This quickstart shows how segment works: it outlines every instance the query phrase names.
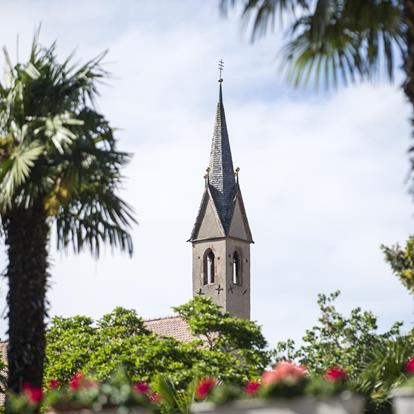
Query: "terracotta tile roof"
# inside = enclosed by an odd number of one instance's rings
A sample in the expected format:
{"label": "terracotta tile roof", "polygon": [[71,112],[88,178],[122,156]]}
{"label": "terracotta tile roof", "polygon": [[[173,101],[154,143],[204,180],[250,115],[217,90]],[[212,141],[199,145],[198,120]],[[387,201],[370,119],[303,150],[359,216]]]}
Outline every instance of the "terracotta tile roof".
{"label": "terracotta tile roof", "polygon": [[182,318],[174,316],[176,317],[167,317],[148,320],[144,320],[144,324],[146,328],[159,336],[166,337],[172,337],[178,341],[183,342],[189,342],[196,339],[192,334],[186,322]]}

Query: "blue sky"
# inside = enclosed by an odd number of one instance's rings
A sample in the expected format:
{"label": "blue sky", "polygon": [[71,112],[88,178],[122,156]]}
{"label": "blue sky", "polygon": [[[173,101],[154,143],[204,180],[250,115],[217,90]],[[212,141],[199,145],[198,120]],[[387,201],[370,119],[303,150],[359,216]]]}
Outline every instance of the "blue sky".
{"label": "blue sky", "polygon": [[[204,170],[207,166],[217,97],[217,61],[222,58],[225,63],[224,99],[234,163],[241,168],[240,180],[255,243],[252,247],[252,317],[261,324],[270,343],[291,337],[298,339],[317,319],[316,294],[340,289],[343,293],[337,304],[344,312],[357,305],[373,310],[384,329],[396,320],[412,321],[412,300],[383,261],[379,245],[404,241],[412,231],[414,207],[404,182],[408,169],[409,109],[398,86],[384,83],[363,84],[329,93],[317,93],[292,89],[278,70],[277,58],[281,45],[279,35],[270,36],[251,46],[235,15],[225,19],[220,16],[216,1],[114,1],[98,0],[46,2],[48,1],[3,1],[0,10],[0,38],[15,57],[17,33],[19,37],[19,56],[25,56],[35,27],[42,22],[41,41],[47,45],[56,39],[62,59],[74,49],[80,62],[109,48],[105,66],[113,75],[108,86],[102,86],[99,107],[118,129],[119,146],[135,155],[125,172],[126,178],[123,196],[135,207],[139,224],[133,231],[136,252],[133,258],[107,251],[98,262],[86,254],[76,256],[52,250],[52,275],[49,296],[52,315],[86,314],[97,317],[119,305],[134,309],[145,318],[170,315],[172,306],[183,303],[191,297],[191,248],[187,242],[202,195]],[[0,291],[0,307],[5,307],[6,286],[4,281]],[[3,248],[0,254],[1,268],[7,265]],[[6,322],[2,321],[0,335],[4,338]]]}

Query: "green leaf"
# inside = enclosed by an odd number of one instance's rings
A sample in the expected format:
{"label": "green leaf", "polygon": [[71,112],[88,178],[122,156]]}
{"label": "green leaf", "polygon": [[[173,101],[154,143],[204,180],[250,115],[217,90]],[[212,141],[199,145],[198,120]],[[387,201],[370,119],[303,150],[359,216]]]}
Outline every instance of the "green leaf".
{"label": "green leaf", "polygon": [[12,153],[10,153],[7,159],[0,163],[0,211],[10,207],[17,189],[28,179],[31,169],[36,161],[42,153],[45,147],[38,141],[28,142],[24,141],[19,146],[15,147]]}

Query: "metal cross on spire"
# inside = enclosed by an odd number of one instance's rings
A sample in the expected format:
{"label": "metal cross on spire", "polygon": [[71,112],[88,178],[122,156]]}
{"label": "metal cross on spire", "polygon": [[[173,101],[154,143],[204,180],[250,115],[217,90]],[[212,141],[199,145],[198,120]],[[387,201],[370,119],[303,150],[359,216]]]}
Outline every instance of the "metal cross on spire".
{"label": "metal cross on spire", "polygon": [[224,64],[223,60],[220,60],[218,65],[219,71],[219,81],[220,83],[223,82],[222,76],[222,72],[224,69]]}

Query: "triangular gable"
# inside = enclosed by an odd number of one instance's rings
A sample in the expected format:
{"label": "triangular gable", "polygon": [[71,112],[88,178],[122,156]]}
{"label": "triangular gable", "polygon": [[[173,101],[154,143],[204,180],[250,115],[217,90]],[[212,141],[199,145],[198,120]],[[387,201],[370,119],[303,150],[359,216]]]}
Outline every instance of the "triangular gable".
{"label": "triangular gable", "polygon": [[253,242],[251,233],[243,201],[240,190],[239,188],[235,196],[234,205],[231,222],[228,235],[231,237],[233,237],[248,241]]}
{"label": "triangular gable", "polygon": [[189,241],[192,241],[200,239],[205,239],[223,237],[225,236],[225,234],[212,197],[210,190],[206,187],[202,200],[197,218]]}

